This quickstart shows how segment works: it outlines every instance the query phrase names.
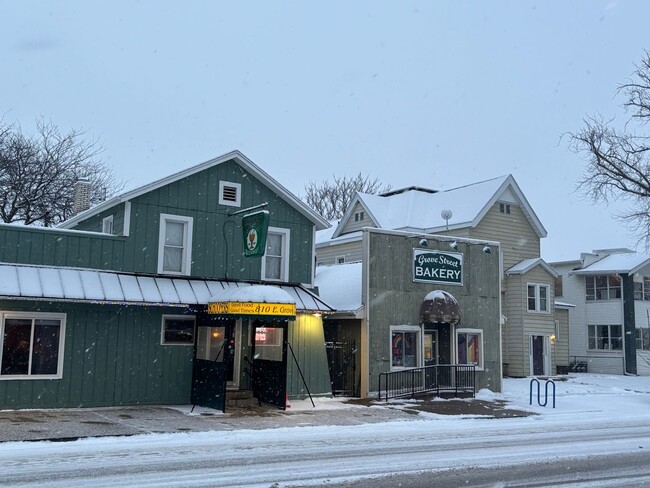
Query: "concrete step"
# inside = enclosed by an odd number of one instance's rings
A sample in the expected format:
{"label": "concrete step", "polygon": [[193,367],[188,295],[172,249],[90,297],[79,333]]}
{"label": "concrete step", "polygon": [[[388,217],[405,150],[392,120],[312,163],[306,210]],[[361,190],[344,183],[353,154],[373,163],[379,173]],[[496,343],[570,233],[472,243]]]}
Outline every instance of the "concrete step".
{"label": "concrete step", "polygon": [[226,390],[226,406],[254,406],[259,404],[258,400],[253,396],[253,392],[250,390]]}

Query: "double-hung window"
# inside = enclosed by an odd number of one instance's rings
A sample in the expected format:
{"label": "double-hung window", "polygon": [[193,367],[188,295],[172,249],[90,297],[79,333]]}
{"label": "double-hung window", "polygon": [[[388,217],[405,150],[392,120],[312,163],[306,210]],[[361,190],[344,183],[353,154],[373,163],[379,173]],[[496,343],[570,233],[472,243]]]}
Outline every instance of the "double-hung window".
{"label": "double-hung window", "polygon": [[158,273],[185,275],[189,275],[191,270],[192,226],[194,221],[191,217],[162,214],[160,216],[158,267]]}
{"label": "double-hung window", "polygon": [[594,276],[585,276],[586,284],[586,300],[590,301],[597,300],[619,299],[622,297],[621,290],[621,278],[617,275],[594,275]]}
{"label": "double-hung window", "polygon": [[592,350],[622,350],[622,325],[588,325],[588,347]]}
{"label": "double-hung window", "polygon": [[53,314],[33,312],[7,312],[1,314],[0,353],[0,379],[23,379],[62,378],[65,325],[66,314]]}
{"label": "double-hung window", "polygon": [[550,310],[550,286],[542,284],[527,284],[527,308],[529,312],[543,312],[548,313]]}
{"label": "double-hung window", "polygon": [[456,333],[457,343],[457,364],[475,365],[477,369],[483,369],[483,355],[482,351],[483,347],[483,331],[479,329],[458,329]]}
{"label": "double-hung window", "polygon": [[265,254],[262,260],[262,267],[261,271],[262,279],[273,281],[287,281],[289,274],[289,241],[290,233],[289,229],[285,229],[269,227],[267,236]]}

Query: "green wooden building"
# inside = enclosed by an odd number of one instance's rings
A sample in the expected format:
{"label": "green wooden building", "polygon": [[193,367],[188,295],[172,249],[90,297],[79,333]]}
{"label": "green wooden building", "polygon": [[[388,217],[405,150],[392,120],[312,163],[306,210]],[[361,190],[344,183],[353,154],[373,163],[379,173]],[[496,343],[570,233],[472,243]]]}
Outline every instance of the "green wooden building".
{"label": "green wooden building", "polygon": [[[36,408],[195,403],[224,408],[228,391],[251,391],[260,401],[283,407],[287,396],[331,395],[323,328],[322,314],[333,310],[314,293],[314,233],[330,225],[239,151],[235,151],[110,199],[78,214],[55,229],[0,224],[0,408]],[[264,244],[258,255],[248,256],[242,220],[261,211],[268,220],[268,234],[258,233],[248,244]]]}

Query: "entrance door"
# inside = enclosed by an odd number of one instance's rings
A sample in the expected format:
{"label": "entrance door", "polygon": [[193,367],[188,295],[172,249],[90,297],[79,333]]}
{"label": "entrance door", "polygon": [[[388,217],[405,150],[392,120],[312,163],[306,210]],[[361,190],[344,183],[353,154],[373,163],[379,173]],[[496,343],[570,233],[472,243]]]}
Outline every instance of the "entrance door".
{"label": "entrance door", "polygon": [[424,366],[431,366],[439,364],[438,337],[438,330],[433,330],[431,331],[425,331],[424,336],[424,343],[423,345],[424,349],[423,353],[424,361]]}
{"label": "entrance door", "polygon": [[259,402],[276,406],[282,409],[286,408],[287,347],[287,322],[270,322],[255,320],[252,324],[251,329],[252,337],[253,375],[253,392]]}
{"label": "entrance door", "polygon": [[232,375],[232,360],[234,343],[229,340],[234,329],[234,321],[209,321],[198,325],[195,357],[193,364],[193,374],[191,400],[193,404],[219,409],[225,412],[225,392],[229,374]]}
{"label": "entrance door", "polygon": [[535,376],[544,375],[548,375],[550,370],[549,357],[548,350],[549,352],[549,341],[547,336],[532,335],[530,338],[530,365],[531,375]]}

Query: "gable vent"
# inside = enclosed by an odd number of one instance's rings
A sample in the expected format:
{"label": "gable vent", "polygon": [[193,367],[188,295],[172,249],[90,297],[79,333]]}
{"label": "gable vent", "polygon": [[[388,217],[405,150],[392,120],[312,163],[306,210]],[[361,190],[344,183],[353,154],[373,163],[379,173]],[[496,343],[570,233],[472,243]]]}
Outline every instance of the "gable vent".
{"label": "gable vent", "polygon": [[239,207],[241,200],[241,185],[237,183],[234,183],[222,181],[220,182],[219,197],[219,204],[231,206],[235,206]]}

